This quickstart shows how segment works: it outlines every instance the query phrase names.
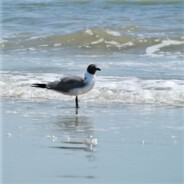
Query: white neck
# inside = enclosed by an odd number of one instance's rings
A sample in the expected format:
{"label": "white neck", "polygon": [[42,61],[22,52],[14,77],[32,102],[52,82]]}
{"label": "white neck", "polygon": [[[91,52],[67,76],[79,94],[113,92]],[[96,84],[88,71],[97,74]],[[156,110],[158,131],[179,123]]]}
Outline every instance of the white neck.
{"label": "white neck", "polygon": [[96,82],[95,81],[95,74],[90,74],[87,70],[84,75],[85,84],[86,83]]}

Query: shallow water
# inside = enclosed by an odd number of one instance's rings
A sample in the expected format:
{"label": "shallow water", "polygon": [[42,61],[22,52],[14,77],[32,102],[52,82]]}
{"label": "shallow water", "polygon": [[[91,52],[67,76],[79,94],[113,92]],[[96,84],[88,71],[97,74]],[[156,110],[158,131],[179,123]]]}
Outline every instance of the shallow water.
{"label": "shallow water", "polygon": [[[183,144],[184,118],[183,114],[184,96],[184,34],[183,0],[73,0],[69,1],[63,0],[24,0],[14,1],[7,0],[2,2],[2,33],[0,41],[1,53],[0,60],[1,64],[0,95],[2,102],[2,133],[3,155],[2,159],[3,183],[88,183],[183,183]],[[82,75],[85,71],[87,66],[92,63],[96,64],[103,70],[97,73],[97,79],[94,89],[88,93],[79,97],[81,108],[76,116],[74,106],[74,98],[42,89],[30,88],[31,84],[36,83],[48,82],[59,79],[68,74],[77,74]]]}
{"label": "shallow water", "polygon": [[[137,183],[181,183],[183,178],[183,147],[183,116],[183,108],[178,108],[167,106],[120,105],[116,106],[108,105],[98,105],[90,104],[81,108],[78,115],[75,114],[75,109],[69,105],[54,102],[44,101],[39,103],[30,101],[10,100],[6,100],[6,104],[3,108],[3,126],[3,181],[6,183],[65,183],[102,183]],[[12,108],[12,104],[16,104],[16,107]]]}

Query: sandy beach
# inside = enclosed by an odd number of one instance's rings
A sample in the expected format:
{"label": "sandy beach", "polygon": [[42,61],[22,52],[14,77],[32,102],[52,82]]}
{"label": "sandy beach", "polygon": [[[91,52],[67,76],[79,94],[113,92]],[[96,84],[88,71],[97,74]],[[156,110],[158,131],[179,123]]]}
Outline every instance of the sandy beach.
{"label": "sandy beach", "polygon": [[123,183],[163,183],[182,183],[183,177],[183,129],[182,125],[183,115],[183,108],[179,107],[142,105],[100,105],[86,104],[82,103],[77,116],[75,113],[75,108],[69,103],[62,104],[57,102],[42,101],[38,102],[3,99],[3,114],[3,183]]}

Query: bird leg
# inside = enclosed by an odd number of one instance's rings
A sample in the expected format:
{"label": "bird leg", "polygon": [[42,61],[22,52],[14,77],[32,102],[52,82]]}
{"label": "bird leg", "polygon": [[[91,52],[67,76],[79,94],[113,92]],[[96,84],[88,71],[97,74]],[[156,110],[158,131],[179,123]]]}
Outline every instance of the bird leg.
{"label": "bird leg", "polygon": [[78,102],[78,97],[77,95],[75,99],[76,105],[76,109],[80,108],[79,107]]}

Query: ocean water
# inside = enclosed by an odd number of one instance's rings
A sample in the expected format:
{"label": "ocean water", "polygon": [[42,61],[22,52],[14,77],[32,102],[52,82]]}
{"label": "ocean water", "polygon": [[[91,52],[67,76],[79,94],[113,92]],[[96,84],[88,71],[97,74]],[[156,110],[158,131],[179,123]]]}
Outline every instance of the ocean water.
{"label": "ocean water", "polygon": [[46,1],[33,1],[35,0],[24,1],[20,0],[13,3],[8,1],[2,3],[2,37],[0,42],[2,58],[2,69],[0,85],[5,90],[1,90],[1,97],[5,98],[34,99],[52,99],[69,100],[70,98],[44,91],[30,89],[31,83],[38,82],[48,82],[60,78],[64,75],[69,74],[83,74],[90,63],[94,63],[102,68],[95,90],[81,98],[83,102],[106,103],[157,104],[183,105],[184,101],[184,66],[183,62],[184,44],[183,8],[184,2],[180,0],[149,1],[145,0],[116,1],[106,0],[97,1],[95,0],[73,0],[69,2],[64,0]]}
{"label": "ocean water", "polygon": [[[83,183],[87,181],[93,183],[137,183],[169,183],[182,183],[183,179],[182,168],[184,118],[183,114],[184,98],[184,0],[178,0],[44,0],[22,0],[16,1],[6,0],[1,3],[1,17],[0,60],[1,64],[0,95],[2,101],[3,153],[4,164],[2,166],[4,183],[17,183],[22,182],[33,183],[46,182],[50,183],[54,182]],[[69,74],[83,74],[90,63],[96,64],[102,71],[97,73],[97,79],[94,89],[88,93],[79,97],[80,103],[79,115],[75,115],[74,98],[50,91],[30,87],[32,83],[50,82]],[[46,168],[46,160],[53,159],[48,153],[57,155],[53,162],[49,161]],[[12,154],[19,150],[20,158],[16,160]],[[110,167],[118,171],[122,170],[126,174],[111,172]],[[32,170],[36,168],[40,165],[38,173]],[[59,164],[61,159],[64,163],[64,168]],[[169,151],[171,157],[165,157]],[[132,170],[135,178],[132,177]],[[31,150],[35,155],[31,155]],[[80,161],[84,167],[80,166]],[[19,163],[21,167],[16,167]],[[73,168],[77,170],[76,174]],[[68,149],[67,145],[71,145]]]}

